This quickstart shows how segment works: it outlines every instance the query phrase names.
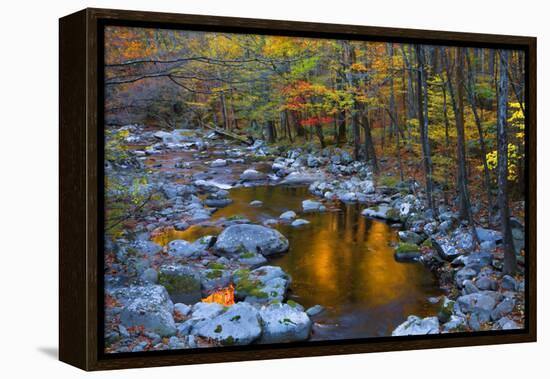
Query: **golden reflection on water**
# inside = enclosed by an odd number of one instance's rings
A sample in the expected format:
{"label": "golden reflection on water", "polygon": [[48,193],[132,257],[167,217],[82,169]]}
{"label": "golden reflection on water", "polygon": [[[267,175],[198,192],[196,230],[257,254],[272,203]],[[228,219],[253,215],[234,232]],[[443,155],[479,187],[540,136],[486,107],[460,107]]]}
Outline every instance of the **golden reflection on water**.
{"label": "golden reflection on water", "polygon": [[193,241],[203,236],[208,235],[216,235],[221,232],[221,228],[216,227],[212,226],[208,226],[192,225],[187,229],[183,231],[178,231],[171,227],[163,228],[162,230],[158,230],[154,231],[151,240],[156,243],[163,246],[167,245],[171,241],[176,240],[180,240]]}
{"label": "golden reflection on water", "polygon": [[[215,212],[212,219],[240,215],[258,223],[270,218],[276,218],[285,210],[294,210],[303,218],[309,220],[310,224],[296,228],[286,224],[280,224],[275,227],[289,239],[290,251],[277,257],[270,257],[270,264],[279,265],[292,276],[291,297],[306,307],[321,304],[328,310],[321,315],[321,322],[340,325],[338,331],[318,332],[315,339],[332,338],[349,338],[382,335],[387,335],[411,313],[423,317],[435,314],[436,306],[429,303],[426,298],[441,295],[430,272],[420,263],[399,263],[394,258],[394,250],[390,245],[397,240],[396,231],[384,223],[367,219],[360,215],[363,205],[342,205],[339,212],[310,213],[300,214],[302,200],[311,197],[305,188],[269,187],[231,189],[232,204]],[[193,226],[185,231],[179,232],[172,229],[155,237],[154,241],[163,245],[174,239],[183,239],[191,241],[208,234],[218,234],[221,230],[217,228]],[[253,207],[248,204],[253,200],[264,201],[263,207]]]}

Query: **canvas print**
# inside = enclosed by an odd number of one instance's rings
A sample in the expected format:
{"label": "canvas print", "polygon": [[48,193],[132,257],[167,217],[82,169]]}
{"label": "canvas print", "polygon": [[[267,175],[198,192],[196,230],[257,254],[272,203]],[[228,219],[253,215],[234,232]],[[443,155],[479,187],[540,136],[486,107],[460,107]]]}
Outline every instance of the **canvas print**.
{"label": "canvas print", "polygon": [[519,50],[431,45],[386,41],[345,40],[120,26],[104,26],[103,99],[104,170],[103,275],[103,350],[107,354],[279,344],[312,344],[316,342],[457,333],[495,332],[525,328],[525,204],[526,200],[525,55]]}

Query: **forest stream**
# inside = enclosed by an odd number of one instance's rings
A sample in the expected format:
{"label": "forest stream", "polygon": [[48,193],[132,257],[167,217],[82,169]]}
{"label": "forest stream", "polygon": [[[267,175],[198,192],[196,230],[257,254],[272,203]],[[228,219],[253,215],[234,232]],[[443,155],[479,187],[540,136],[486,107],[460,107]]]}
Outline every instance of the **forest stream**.
{"label": "forest stream", "polygon": [[[287,253],[269,258],[269,264],[279,266],[292,277],[289,297],[307,308],[320,303],[326,309],[316,318],[311,340],[343,339],[386,336],[411,314],[424,317],[437,312],[438,305],[428,301],[443,293],[431,271],[419,262],[397,262],[391,244],[398,241],[397,232],[386,223],[366,218],[361,215],[362,205],[337,202],[325,212],[298,212],[304,199],[312,198],[306,186],[254,186],[229,189],[232,203],[214,213],[211,220],[213,224],[221,218],[244,217],[254,223],[260,224],[290,210],[297,211],[298,217],[306,219],[310,224],[297,227],[286,224],[273,225],[289,240],[290,249]],[[168,230],[155,236],[153,241],[162,245],[177,239],[192,241],[204,236],[219,234],[223,228],[206,225],[195,225],[184,231]],[[182,158],[193,159],[178,153],[155,157],[155,162],[163,162],[163,167],[173,167],[172,162]],[[231,180],[235,167],[216,170],[216,179],[222,182]],[[205,168],[196,160],[193,166],[196,173]],[[262,201],[262,206],[249,205],[254,200]],[[262,163],[256,165],[256,169],[262,169]]]}

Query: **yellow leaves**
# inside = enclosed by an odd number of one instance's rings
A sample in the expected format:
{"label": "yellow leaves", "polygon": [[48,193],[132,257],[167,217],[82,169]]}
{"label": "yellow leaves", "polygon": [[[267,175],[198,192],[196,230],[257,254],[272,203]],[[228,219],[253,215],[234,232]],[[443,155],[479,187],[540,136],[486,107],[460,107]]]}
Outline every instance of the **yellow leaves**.
{"label": "yellow leaves", "polygon": [[[508,144],[508,180],[513,181],[518,180],[518,166],[521,156],[516,145],[512,144]],[[489,170],[495,170],[498,166],[498,153],[496,150],[486,154],[487,163]],[[484,166],[477,167],[482,170]]]}
{"label": "yellow leaves", "polygon": [[351,71],[360,72],[364,72],[368,71],[367,67],[362,63],[355,63],[351,65],[350,68]]}

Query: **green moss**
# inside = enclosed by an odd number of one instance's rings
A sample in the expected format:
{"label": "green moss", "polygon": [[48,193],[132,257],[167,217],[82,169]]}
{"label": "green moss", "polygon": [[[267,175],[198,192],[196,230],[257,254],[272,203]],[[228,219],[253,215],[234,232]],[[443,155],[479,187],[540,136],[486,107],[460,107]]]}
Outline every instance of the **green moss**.
{"label": "green moss", "polygon": [[398,220],[400,218],[400,214],[398,210],[394,208],[390,208],[386,213],[386,218],[390,219],[394,219]]}
{"label": "green moss", "polygon": [[229,221],[232,221],[244,219],[245,217],[241,215],[232,215],[234,216],[230,216],[226,219]]}
{"label": "green moss", "polygon": [[433,247],[432,242],[433,241],[429,238],[425,240],[421,245],[422,247],[426,247],[430,248]]}
{"label": "green moss", "polygon": [[418,246],[414,244],[410,243],[400,243],[396,249],[397,254],[398,253],[413,252],[419,252],[420,250]]}
{"label": "green moss", "polygon": [[193,276],[187,275],[168,275],[161,272],[159,275],[159,284],[163,285],[169,293],[185,293],[200,290],[200,281],[196,280]]}
{"label": "green moss", "polygon": [[279,323],[284,324],[291,324],[295,325],[297,324],[288,318],[283,318],[285,319],[279,320]]}
{"label": "green moss", "polygon": [[256,288],[251,291],[250,291],[249,295],[255,297],[259,299],[265,299],[269,297],[268,293],[264,292],[257,288]]}
{"label": "green moss", "polygon": [[380,209],[381,208],[377,205],[375,206],[370,207],[370,209],[376,212],[378,212]]}
{"label": "green moss", "polygon": [[207,272],[206,277],[209,279],[214,279],[222,277],[223,273],[224,272],[218,269],[214,269]]}
{"label": "green moss", "polygon": [[385,176],[380,176],[377,181],[379,186],[394,187],[398,186],[399,182],[399,180],[396,176],[392,176],[384,175]]}
{"label": "green moss", "polygon": [[239,256],[240,258],[245,259],[256,257],[254,256],[257,255],[253,252],[248,251],[248,252],[241,253]]}
{"label": "green moss", "polygon": [[270,304],[281,304],[281,303],[280,299],[276,298],[274,300],[273,298],[270,302]]}
{"label": "green moss", "polygon": [[215,333],[221,333],[222,331],[222,326],[218,324],[214,330]]}
{"label": "green moss", "polygon": [[235,338],[234,340],[233,336],[228,336],[224,341],[223,339],[222,344],[226,346],[229,346],[234,344],[235,342]]}
{"label": "green moss", "polygon": [[236,270],[233,274],[235,277],[241,279],[246,277],[250,274],[250,270],[245,268],[241,268],[241,269]]}
{"label": "green moss", "polygon": [[296,308],[299,304],[293,300],[292,301],[291,299],[287,301],[287,304],[293,308]]}
{"label": "green moss", "polygon": [[233,322],[235,321],[238,321],[241,317],[240,315],[236,315],[229,320]]}
{"label": "green moss", "polygon": [[207,266],[209,269],[218,270],[222,270],[226,267],[222,264],[217,262],[209,262]]}

